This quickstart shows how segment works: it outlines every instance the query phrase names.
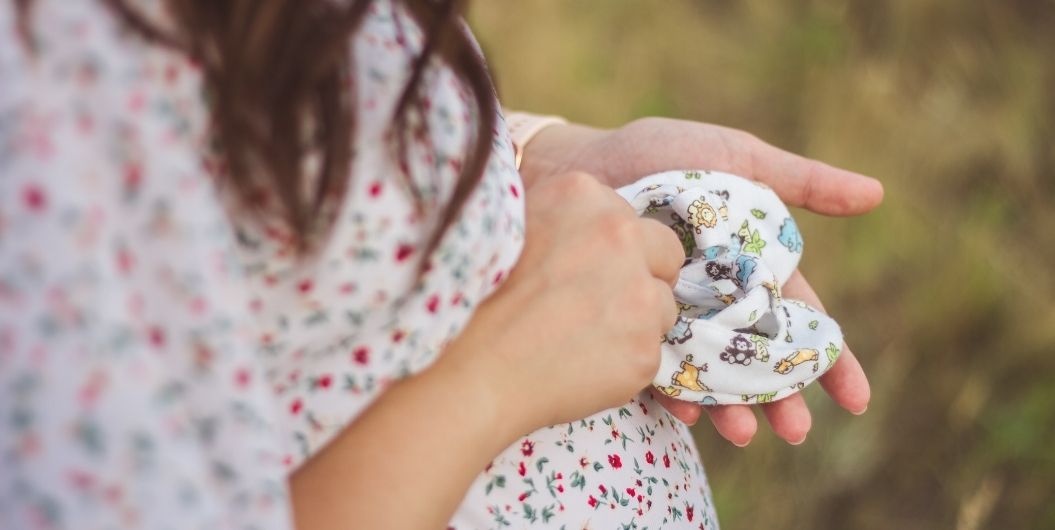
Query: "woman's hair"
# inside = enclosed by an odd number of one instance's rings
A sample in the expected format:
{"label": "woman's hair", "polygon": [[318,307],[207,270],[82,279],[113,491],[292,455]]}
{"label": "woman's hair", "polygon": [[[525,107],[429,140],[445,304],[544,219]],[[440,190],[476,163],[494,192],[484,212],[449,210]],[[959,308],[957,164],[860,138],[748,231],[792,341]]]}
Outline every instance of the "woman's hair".
{"label": "woman's hair", "polygon": [[[321,207],[328,198],[343,196],[350,177],[355,121],[354,94],[348,89],[355,84],[348,45],[373,0],[165,0],[176,21],[175,31],[158,27],[125,0],[102,0],[126,25],[149,41],[184,52],[202,67],[215,131],[226,167],[225,175],[243,198],[260,197],[260,190],[277,197],[286,222],[297,238],[302,252],[307,247],[310,234],[319,227]],[[405,173],[407,112],[421,109],[420,82],[430,58],[439,56],[469,88],[476,105],[476,129],[452,195],[428,244],[433,249],[483,174],[490,151],[497,103],[486,68],[460,18],[464,2],[459,0],[398,0],[416,20],[424,33],[424,43],[400,97],[391,129]],[[21,33],[29,43],[28,19],[32,0],[13,0],[19,8]],[[403,174],[422,209],[423,203],[408,175]]]}

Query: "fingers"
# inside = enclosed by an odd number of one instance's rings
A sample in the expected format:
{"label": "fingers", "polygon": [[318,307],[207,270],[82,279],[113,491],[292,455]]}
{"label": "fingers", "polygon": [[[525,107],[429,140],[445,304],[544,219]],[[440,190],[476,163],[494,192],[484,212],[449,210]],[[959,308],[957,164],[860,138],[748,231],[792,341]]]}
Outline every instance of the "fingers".
{"label": "fingers", "polygon": [[745,176],[767,184],[788,204],[799,207],[803,207],[820,214],[839,216],[859,215],[868,212],[880,204],[884,194],[883,186],[878,180],[784,151],[755,138],[745,140],[749,170]]}
{"label": "fingers", "polygon": [[643,241],[649,268],[655,277],[665,281],[671,288],[676,282],[685,259],[685,252],[677,236],[672,229],[653,219],[640,219]]}
{"label": "fingers", "polygon": [[679,312],[676,300],[673,294],[671,287],[663,280],[656,279],[654,287],[658,292],[661,329],[660,334],[668,332],[676,323]]}
{"label": "fingers", "polygon": [[743,447],[749,444],[757,429],[757,421],[750,407],[743,405],[716,405],[703,407],[720,435],[738,447]]}
{"label": "fingers", "polygon": [[669,413],[680,421],[688,425],[694,425],[698,420],[701,414],[701,406],[697,404],[679,400],[670,397],[664,394],[653,387],[650,387],[650,391],[655,400],[669,412]]}
{"label": "fingers", "polygon": [[[820,381],[822,386],[835,402],[845,409],[857,415],[864,413],[867,408],[870,398],[870,387],[866,376],[860,364],[848,346],[844,342],[842,352],[833,367],[825,374],[821,376]],[[788,298],[801,300],[822,311],[825,309],[816,294],[800,272],[796,270],[786,283],[783,289],[783,294]]]}
{"label": "fingers", "polygon": [[821,385],[836,403],[853,414],[860,415],[867,410],[870,399],[870,387],[866,376],[860,364],[848,347],[844,343],[842,352],[833,367],[820,378]]}
{"label": "fingers", "polygon": [[795,393],[781,400],[763,404],[762,409],[774,433],[792,445],[800,445],[805,439],[812,423],[811,415],[802,395]]}

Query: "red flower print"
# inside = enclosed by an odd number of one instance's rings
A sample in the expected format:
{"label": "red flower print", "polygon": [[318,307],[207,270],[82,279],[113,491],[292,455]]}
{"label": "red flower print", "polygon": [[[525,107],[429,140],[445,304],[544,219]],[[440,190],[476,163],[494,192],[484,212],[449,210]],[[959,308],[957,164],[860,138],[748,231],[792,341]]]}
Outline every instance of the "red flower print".
{"label": "red flower print", "polygon": [[352,357],[355,363],[362,365],[368,364],[369,360],[369,349],[364,346],[354,349]]}
{"label": "red flower print", "polygon": [[396,250],[395,258],[397,262],[401,262],[405,261],[408,257],[412,255],[416,247],[408,244],[399,244]]}
{"label": "red flower print", "polygon": [[493,279],[493,284],[496,285],[500,283],[504,277],[504,271],[499,270],[495,275]]}
{"label": "red flower print", "polygon": [[599,484],[599,489],[603,495],[607,493],[607,489],[603,484]]}
{"label": "red flower print", "polygon": [[619,433],[617,429],[613,428],[611,434],[613,439],[618,439],[619,437]]}
{"label": "red flower print", "polygon": [[298,398],[293,401],[290,405],[290,410],[291,414],[295,415],[299,413],[303,409],[303,405],[302,401]]}
{"label": "red flower print", "polygon": [[91,488],[95,483],[95,478],[90,473],[78,470],[69,470],[67,473],[67,477],[71,485],[76,489],[85,490]]}
{"label": "red flower print", "polygon": [[148,338],[152,346],[159,348],[165,346],[165,339],[166,339],[164,330],[161,327],[153,326],[148,329]]}
{"label": "red flower print", "polygon": [[142,168],[137,164],[130,164],[124,168],[123,183],[127,192],[135,192],[139,187],[142,181]]}
{"label": "red flower print", "polygon": [[518,468],[518,472],[520,476],[525,476],[526,474],[526,468],[525,464],[522,460],[519,464]]}
{"label": "red flower print", "polygon": [[625,491],[630,497],[634,497],[636,494],[635,489],[633,488],[628,487]]}
{"label": "red flower print", "polygon": [[588,462],[586,458],[585,457],[581,457],[579,462],[580,466],[580,467],[584,468],[588,466]]}
{"label": "red flower print", "polygon": [[401,342],[405,336],[405,332],[401,330],[398,330],[393,333],[391,338],[392,342],[397,343]]}
{"label": "red flower print", "polygon": [[332,376],[328,374],[320,376],[317,381],[317,385],[322,388],[326,389],[330,387],[332,383]]}
{"label": "red flower print", "polygon": [[243,368],[238,370],[235,374],[235,381],[236,385],[240,388],[244,388],[248,386],[250,382],[251,378],[251,372],[247,369]]}
{"label": "red flower print", "polygon": [[588,499],[588,504],[592,507],[596,507],[598,502],[597,499],[590,495]]}
{"label": "red flower print", "polygon": [[122,248],[117,253],[116,260],[118,268],[121,273],[127,274],[131,272],[135,264],[134,258],[131,252],[124,248]]}
{"label": "red flower print", "polygon": [[558,484],[556,488],[557,491],[561,493],[565,492],[562,484]]}
{"label": "red flower print", "polygon": [[525,439],[521,445],[521,451],[523,456],[528,457],[533,454],[534,447],[534,443],[529,440]]}
{"label": "red flower print", "polygon": [[309,293],[313,288],[313,281],[309,279],[305,279],[298,283],[297,287],[299,292],[303,294]]}
{"label": "red flower print", "polygon": [[688,521],[690,522],[693,520],[694,516],[694,507],[691,505],[686,504],[686,516]]}
{"label": "red flower print", "polygon": [[645,455],[645,459],[648,464],[653,464],[654,466],[655,461],[655,457],[653,453],[651,451],[647,451]]}
{"label": "red flower print", "polygon": [[664,454],[663,458],[663,462],[665,467],[668,468],[670,467],[670,459],[668,455]]}
{"label": "red flower print", "polygon": [[426,305],[426,309],[431,313],[435,314],[438,308],[439,302],[439,295],[433,295],[427,300]]}
{"label": "red flower print", "polygon": [[47,199],[43,190],[38,186],[31,184],[23,188],[23,200],[27,208],[33,211],[38,212],[43,211],[47,204]]}
{"label": "red flower print", "polygon": [[511,193],[515,198],[519,198],[520,196],[519,190],[517,188],[514,184],[511,184],[509,188],[509,189]]}
{"label": "red flower print", "polygon": [[614,454],[608,456],[608,462],[614,469],[618,469],[622,467],[621,459],[620,459],[619,455]]}
{"label": "red flower print", "polygon": [[378,181],[374,181],[369,187],[368,191],[370,196],[375,198],[379,196],[383,189],[382,183]]}
{"label": "red flower print", "polygon": [[518,497],[518,501],[523,502],[526,498],[530,496],[530,492],[522,492]]}

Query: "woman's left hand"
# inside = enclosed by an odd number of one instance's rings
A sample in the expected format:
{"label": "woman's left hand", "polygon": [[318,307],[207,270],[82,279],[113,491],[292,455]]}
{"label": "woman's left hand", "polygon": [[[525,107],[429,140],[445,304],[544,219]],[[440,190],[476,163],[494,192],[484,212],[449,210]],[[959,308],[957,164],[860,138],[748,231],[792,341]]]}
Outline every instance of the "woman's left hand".
{"label": "woman's left hand", "polygon": [[[820,214],[835,216],[850,216],[863,214],[875,208],[883,199],[883,187],[877,180],[780,150],[743,131],[697,122],[659,118],[645,118],[630,123],[621,128],[607,131],[572,124],[548,127],[538,134],[526,147],[521,169],[526,185],[544,176],[571,170],[585,171],[605,180],[612,187],[623,186],[649,174],[676,169],[710,169],[732,173],[767,184],[790,206],[802,207]],[[862,414],[867,407],[870,396],[869,384],[860,364],[845,343],[838,361],[820,380],[823,387],[835,402],[854,414]],[[804,440],[811,425],[810,413],[800,393],[761,407],[774,432],[789,443],[798,444]],[[747,445],[757,430],[757,420],[748,405],[703,406],[719,433],[738,447]],[[672,415],[689,424],[695,423],[701,413],[701,407],[692,403],[675,400],[653,390],[654,395]],[[786,295],[823,309],[821,302],[802,274],[796,271],[783,288]]]}

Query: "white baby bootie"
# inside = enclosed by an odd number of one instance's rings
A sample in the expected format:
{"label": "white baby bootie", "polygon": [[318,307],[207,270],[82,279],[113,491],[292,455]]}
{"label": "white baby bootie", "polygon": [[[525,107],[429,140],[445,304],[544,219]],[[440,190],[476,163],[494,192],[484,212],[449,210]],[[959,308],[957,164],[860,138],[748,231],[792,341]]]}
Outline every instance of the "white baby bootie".
{"label": "white baby bootie", "polygon": [[662,348],[662,364],[653,384],[670,397],[707,405],[775,401],[796,392],[830,369],[841,351],[842,333],[836,321],[802,302],[781,297],[781,288],[796,268],[803,249],[803,242],[794,220],[775,193],[761,184],[730,174],[711,171],[670,171],[649,176],[616,191],[642,216],[656,219],[674,229],[688,254],[674,291],[680,311],[676,326],[666,334]]}

